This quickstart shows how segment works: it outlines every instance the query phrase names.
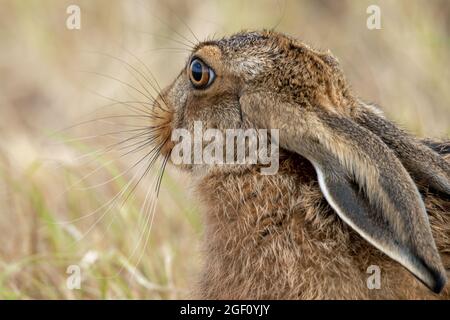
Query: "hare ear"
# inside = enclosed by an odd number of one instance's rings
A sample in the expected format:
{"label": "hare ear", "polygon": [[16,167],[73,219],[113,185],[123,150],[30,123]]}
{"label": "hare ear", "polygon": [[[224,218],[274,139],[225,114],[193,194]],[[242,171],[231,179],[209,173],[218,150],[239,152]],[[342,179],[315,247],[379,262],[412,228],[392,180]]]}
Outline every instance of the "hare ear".
{"label": "hare ear", "polygon": [[384,142],[373,133],[346,117],[326,111],[322,108],[302,107],[289,103],[279,102],[275,96],[258,93],[246,93],[240,97],[240,104],[245,117],[258,128],[279,129],[279,147],[298,153],[311,161],[317,172],[320,187],[328,203],[345,222],[371,244],[405,267],[434,292],[440,292],[446,283],[446,274],[434,241],[424,205],[416,186],[400,161]]}
{"label": "hare ear", "polygon": [[395,126],[395,125],[372,111],[372,107],[362,104],[362,109],[355,117],[355,121],[362,126],[366,128],[382,139],[394,152],[414,178],[427,182],[432,188],[445,194],[450,195],[450,163],[448,162],[436,152],[422,142],[416,140],[416,139]]}

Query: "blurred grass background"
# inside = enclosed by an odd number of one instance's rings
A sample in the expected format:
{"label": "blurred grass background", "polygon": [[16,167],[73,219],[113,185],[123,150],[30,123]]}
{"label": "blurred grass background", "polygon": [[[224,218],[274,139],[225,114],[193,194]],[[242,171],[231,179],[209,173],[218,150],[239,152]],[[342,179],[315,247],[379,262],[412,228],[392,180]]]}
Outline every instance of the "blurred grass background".
{"label": "blurred grass background", "polygon": [[[160,197],[153,216],[145,200],[156,171],[144,177],[130,198],[120,193],[135,176],[140,176],[143,168],[130,168],[140,156],[135,153],[121,157],[121,150],[104,151],[104,147],[127,137],[127,132],[115,133],[145,123],[145,119],[105,117],[130,114],[130,108],[114,101],[146,101],[145,92],[136,77],[136,71],[150,74],[140,61],[146,64],[162,86],[167,85],[182,68],[188,55],[186,48],[195,39],[189,29],[200,39],[225,35],[244,29],[274,28],[298,37],[318,48],[329,49],[339,58],[352,86],[364,99],[381,105],[389,117],[417,135],[448,138],[450,134],[450,2],[446,0],[362,1],[343,0],[291,1],[274,0],[218,1],[70,0],[0,0],[0,299],[60,299],[125,298],[167,299],[187,297],[200,262],[199,241],[202,232],[201,215],[187,188],[188,178],[169,167],[162,182]],[[81,30],[67,30],[65,23],[67,18],[66,9],[72,3],[81,7]],[[367,8],[372,3],[381,7],[382,30],[366,29]],[[81,290],[71,290],[66,286],[68,265],[80,265],[82,276]]]}

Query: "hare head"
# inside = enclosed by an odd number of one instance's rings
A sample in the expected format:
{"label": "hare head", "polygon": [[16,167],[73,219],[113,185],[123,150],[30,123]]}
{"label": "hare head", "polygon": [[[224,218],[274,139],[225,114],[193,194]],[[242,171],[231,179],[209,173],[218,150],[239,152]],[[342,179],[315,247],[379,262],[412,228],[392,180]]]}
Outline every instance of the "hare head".
{"label": "hare head", "polygon": [[[238,33],[228,38],[200,43],[194,48],[185,67],[172,84],[162,91],[155,105],[161,150],[164,155],[169,155],[174,145],[170,137],[174,129],[183,128],[192,132],[195,121],[201,121],[206,128],[226,129],[252,127],[264,129],[279,129],[279,145],[282,151],[296,153],[310,161],[315,168],[321,190],[325,198],[341,219],[372,245],[400,263],[433,291],[440,292],[446,283],[446,274],[434,241],[423,201],[414,181],[421,178],[439,192],[450,195],[450,166],[436,153],[386,120],[376,108],[366,104],[353,95],[346,82],[337,60],[330,53],[316,51],[295,39],[272,31]],[[191,171],[195,166],[184,166]]]}

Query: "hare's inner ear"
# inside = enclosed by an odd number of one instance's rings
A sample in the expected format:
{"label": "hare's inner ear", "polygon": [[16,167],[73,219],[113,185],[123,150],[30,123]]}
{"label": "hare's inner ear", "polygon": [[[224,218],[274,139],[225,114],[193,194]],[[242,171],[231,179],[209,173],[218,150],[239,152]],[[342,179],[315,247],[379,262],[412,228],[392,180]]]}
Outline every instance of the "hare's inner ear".
{"label": "hare's inner ear", "polygon": [[435,292],[441,291],[446,281],[446,274],[434,242],[423,202],[415,184],[402,164],[391,149],[377,136],[348,118],[326,112],[319,108],[309,110],[293,104],[277,101],[277,98],[268,94],[255,93],[243,95],[240,100],[242,110],[245,116],[259,128],[279,129],[279,146],[297,153],[311,161],[316,169],[321,190],[329,204],[344,221],[371,244],[405,267]]}
{"label": "hare's inner ear", "polygon": [[[336,161],[324,164],[313,163],[317,173],[320,187],[327,201],[343,221],[375,247],[410,270],[414,275],[432,290],[437,293],[441,291],[446,282],[445,274],[438,258],[434,243],[427,234],[427,243],[417,244],[413,236],[408,235],[408,228],[418,222],[411,221],[405,212],[397,217],[387,216],[376,204],[372,204],[365,191],[344,171]],[[421,229],[415,237],[421,237],[420,233],[425,231]],[[431,259],[427,258],[428,254],[434,255]],[[395,227],[396,222],[401,228]],[[426,234],[428,226],[424,227]]]}

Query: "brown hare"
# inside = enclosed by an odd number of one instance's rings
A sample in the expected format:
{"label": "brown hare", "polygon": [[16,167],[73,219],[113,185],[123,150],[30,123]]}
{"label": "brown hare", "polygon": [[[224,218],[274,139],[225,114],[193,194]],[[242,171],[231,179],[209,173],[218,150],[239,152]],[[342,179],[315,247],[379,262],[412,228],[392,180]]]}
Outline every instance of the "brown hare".
{"label": "brown hare", "polygon": [[[201,121],[204,127],[222,130],[237,128],[279,129],[279,171],[272,175],[260,174],[260,165],[220,165],[184,164],[179,166],[191,173],[193,188],[202,206],[205,226],[203,251],[204,257],[203,268],[193,297],[211,299],[442,299],[450,297],[446,271],[450,264],[450,146],[430,141],[420,141],[400,129],[384,117],[377,107],[365,103],[352,93],[335,58],[330,53],[316,51],[296,39],[272,31],[240,32],[228,38],[200,43],[194,48],[186,66],[171,85],[162,91],[155,103],[153,128],[157,131],[157,145],[167,158],[175,145],[170,136],[175,128],[183,128],[192,132],[195,121]],[[371,265],[380,267],[380,288],[368,288],[368,269]]]}

